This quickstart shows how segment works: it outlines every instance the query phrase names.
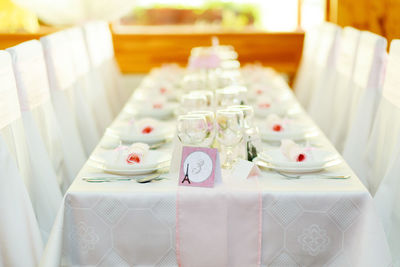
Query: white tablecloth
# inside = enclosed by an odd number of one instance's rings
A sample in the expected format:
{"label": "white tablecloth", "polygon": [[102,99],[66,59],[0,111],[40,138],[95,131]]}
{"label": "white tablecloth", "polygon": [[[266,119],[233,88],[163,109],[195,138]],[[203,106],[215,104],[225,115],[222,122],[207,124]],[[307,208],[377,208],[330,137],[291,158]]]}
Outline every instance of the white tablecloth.
{"label": "white tablecloth", "polygon": [[[344,180],[325,179],[317,174],[303,179],[289,180],[275,172],[264,170],[259,180],[262,194],[262,266],[372,266],[390,266],[391,258],[382,227],[377,218],[370,195],[358,179],[345,163],[328,171],[339,174],[352,174],[351,178]],[[177,266],[175,246],[175,239],[177,180],[173,178],[147,184],[140,184],[135,182],[89,183],[82,180],[82,176],[99,171],[87,163],[83,168],[66,194],[63,207],[60,211],[43,259],[43,266],[129,266]],[[334,149],[322,134],[313,141],[324,145],[330,149]],[[223,171],[224,183],[230,183],[229,172]],[[177,177],[170,173],[169,177]],[[192,266],[197,266],[194,261]]]}

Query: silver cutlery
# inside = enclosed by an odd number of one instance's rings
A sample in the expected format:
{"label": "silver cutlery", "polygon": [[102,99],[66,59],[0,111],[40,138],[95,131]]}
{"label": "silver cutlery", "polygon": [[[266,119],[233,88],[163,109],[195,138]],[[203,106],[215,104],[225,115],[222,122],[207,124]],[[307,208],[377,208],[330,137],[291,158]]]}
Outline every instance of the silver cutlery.
{"label": "silver cutlery", "polygon": [[156,181],[166,179],[165,177],[159,177],[163,174],[167,172],[159,171],[157,172],[149,175],[141,176],[119,176],[121,177],[115,176],[108,176],[88,177],[83,177],[82,180],[93,183],[113,182],[122,181],[131,181],[133,180],[139,183],[148,183],[152,181]]}
{"label": "silver cutlery", "polygon": [[295,174],[288,174],[278,171],[275,170],[276,172],[282,176],[283,176],[288,179],[299,179],[303,177],[307,177],[314,176],[317,178],[332,179],[347,179],[351,177],[351,175],[331,175],[318,173],[312,174],[305,174],[301,175]]}

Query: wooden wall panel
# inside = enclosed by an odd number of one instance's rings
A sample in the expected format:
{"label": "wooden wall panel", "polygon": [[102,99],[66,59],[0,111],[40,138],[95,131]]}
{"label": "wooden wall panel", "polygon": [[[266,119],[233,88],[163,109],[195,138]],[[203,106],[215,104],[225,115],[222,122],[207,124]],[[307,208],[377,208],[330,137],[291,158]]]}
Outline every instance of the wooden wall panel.
{"label": "wooden wall panel", "polygon": [[[352,26],[358,29],[371,31],[387,38],[389,42],[393,39],[396,39],[400,38],[400,0],[356,0],[358,1],[350,0],[331,0],[330,16],[328,16],[332,22],[336,23],[341,26]],[[332,4],[334,5],[332,9]]]}
{"label": "wooden wall panel", "polygon": [[117,60],[123,71],[128,73],[135,72],[147,72],[152,68],[160,65],[166,62],[176,62],[182,65],[186,65],[191,48],[195,46],[206,46],[210,45],[212,36],[217,36],[222,44],[226,44],[233,45],[238,53],[240,62],[244,64],[257,61],[263,64],[272,66],[282,71],[294,74],[297,68],[301,55],[304,33],[276,33],[254,32],[192,32],[171,30],[167,27],[156,27],[149,32],[144,32],[142,28],[138,30],[118,31],[113,35]]}
{"label": "wooden wall panel", "polygon": [[[221,44],[226,44],[233,45],[238,52],[241,63],[252,63],[256,61],[274,67],[280,71],[286,72],[292,76],[296,71],[301,55],[303,41],[304,37],[304,33],[283,33],[247,32],[221,32],[217,31],[199,32],[192,32],[190,27],[178,28],[162,27],[143,27],[133,30],[132,29],[118,30],[113,33],[113,38],[116,58],[123,73],[146,73],[152,68],[167,62],[176,62],[182,65],[186,65],[191,48],[195,46],[206,46],[211,45],[211,36],[218,36]],[[46,28],[35,34],[20,33],[10,34],[0,34],[0,49],[4,49],[22,42],[32,39],[37,39],[56,30]]]}

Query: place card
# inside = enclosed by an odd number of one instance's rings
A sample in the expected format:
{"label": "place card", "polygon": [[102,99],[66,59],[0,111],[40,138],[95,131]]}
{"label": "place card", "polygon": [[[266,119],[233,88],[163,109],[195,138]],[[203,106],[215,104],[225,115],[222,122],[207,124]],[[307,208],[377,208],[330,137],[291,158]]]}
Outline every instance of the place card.
{"label": "place card", "polygon": [[235,165],[232,170],[231,173],[231,177],[237,180],[246,180],[247,178],[260,175],[260,170],[256,164],[252,162],[246,160],[240,159]]}
{"label": "place card", "polygon": [[190,147],[184,146],[182,150],[182,154],[179,178],[179,185],[182,186],[209,187],[213,187],[217,183],[222,183],[220,161],[219,154],[218,150],[214,148],[194,147]]}

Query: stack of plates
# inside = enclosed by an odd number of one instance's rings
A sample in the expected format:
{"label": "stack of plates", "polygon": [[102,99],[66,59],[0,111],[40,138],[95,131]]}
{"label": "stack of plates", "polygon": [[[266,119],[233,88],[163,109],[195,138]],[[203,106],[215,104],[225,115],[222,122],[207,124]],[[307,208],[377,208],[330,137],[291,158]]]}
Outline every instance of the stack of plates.
{"label": "stack of plates", "polygon": [[93,164],[91,165],[100,169],[106,172],[121,175],[139,175],[144,174],[151,173],[163,168],[167,167],[170,161],[170,153],[165,152],[161,151],[150,150],[147,155],[144,159],[142,163],[138,164],[129,165],[122,161],[117,163],[116,163],[114,158],[116,153],[112,150],[103,149],[99,148],[91,155],[90,160]]}
{"label": "stack of plates", "polygon": [[256,116],[264,118],[272,114],[276,114],[280,116],[293,116],[298,114],[301,112],[301,108],[299,104],[296,102],[292,100],[287,100],[289,101],[279,102],[274,102],[268,107],[261,107],[257,104],[254,108],[254,111]]}
{"label": "stack of plates", "polygon": [[272,148],[265,151],[261,152],[255,160],[255,163],[262,167],[284,172],[297,173],[302,173],[322,171],[324,168],[335,166],[341,163],[342,161],[338,154],[334,152],[329,151],[315,148],[312,152],[312,157],[303,162],[296,162],[290,161],[284,156],[279,148]]}
{"label": "stack of plates", "polygon": [[144,105],[146,104],[136,103],[129,103],[125,106],[124,110],[125,112],[136,116],[145,117],[150,117],[158,119],[167,119],[171,117],[175,114],[175,110],[177,109],[179,105],[178,103],[173,103],[167,102],[162,104],[162,107],[158,108],[153,108],[152,104]]}
{"label": "stack of plates", "polygon": [[299,141],[314,137],[319,134],[317,127],[309,124],[305,124],[298,122],[293,122],[287,126],[281,131],[274,131],[262,125],[259,125],[260,133],[262,141],[272,142],[279,141],[283,139],[291,139],[295,141]]}
{"label": "stack of plates", "polygon": [[146,134],[138,133],[129,131],[129,123],[125,121],[118,121],[111,126],[113,127],[106,129],[106,135],[112,136],[116,136],[124,143],[130,143],[139,142],[146,143],[150,145],[166,142],[172,139],[175,133],[175,128],[170,124],[163,122],[158,121],[156,124],[156,128],[153,132]]}

